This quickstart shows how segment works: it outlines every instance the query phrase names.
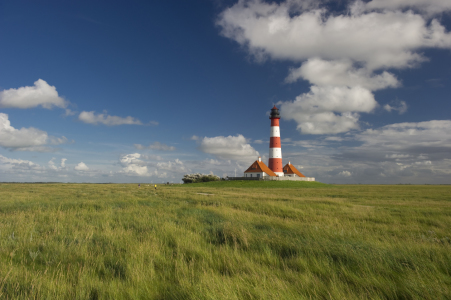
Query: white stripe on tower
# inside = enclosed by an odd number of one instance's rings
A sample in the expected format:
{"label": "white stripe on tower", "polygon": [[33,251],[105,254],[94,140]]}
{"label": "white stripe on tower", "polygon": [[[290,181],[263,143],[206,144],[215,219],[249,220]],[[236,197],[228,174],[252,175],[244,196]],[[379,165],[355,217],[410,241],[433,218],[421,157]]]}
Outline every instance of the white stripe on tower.
{"label": "white stripe on tower", "polygon": [[271,110],[271,116],[270,114],[271,124],[270,138],[269,161],[268,166],[277,176],[284,176],[282,162],[282,154],[281,149],[280,134],[279,121],[280,117],[278,109],[274,106]]}
{"label": "white stripe on tower", "polygon": [[271,137],[280,137],[280,131],[279,126],[271,126],[270,138]]}

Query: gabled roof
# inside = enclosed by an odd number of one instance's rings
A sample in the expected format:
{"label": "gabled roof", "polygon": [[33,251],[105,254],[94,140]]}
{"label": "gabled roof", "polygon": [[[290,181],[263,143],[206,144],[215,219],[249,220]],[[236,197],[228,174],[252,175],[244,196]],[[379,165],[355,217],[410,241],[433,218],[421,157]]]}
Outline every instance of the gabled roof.
{"label": "gabled roof", "polygon": [[287,163],[283,168],[284,175],[285,174],[295,174],[299,176],[300,177],[306,177],[301,173],[290,163]]}
{"label": "gabled roof", "polygon": [[261,173],[259,172],[264,172],[270,176],[278,176],[262,162],[258,160],[257,160],[243,173],[251,173],[256,172]]}

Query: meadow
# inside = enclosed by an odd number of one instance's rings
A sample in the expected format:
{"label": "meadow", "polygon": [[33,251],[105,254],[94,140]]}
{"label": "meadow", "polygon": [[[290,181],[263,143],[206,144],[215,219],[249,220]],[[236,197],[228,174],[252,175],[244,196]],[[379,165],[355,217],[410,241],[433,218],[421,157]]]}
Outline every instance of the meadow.
{"label": "meadow", "polygon": [[167,186],[159,185],[157,191],[148,184],[72,184],[30,184],[0,183],[0,299],[451,299],[451,186],[413,185],[328,185],[315,182],[251,182],[220,182]]}

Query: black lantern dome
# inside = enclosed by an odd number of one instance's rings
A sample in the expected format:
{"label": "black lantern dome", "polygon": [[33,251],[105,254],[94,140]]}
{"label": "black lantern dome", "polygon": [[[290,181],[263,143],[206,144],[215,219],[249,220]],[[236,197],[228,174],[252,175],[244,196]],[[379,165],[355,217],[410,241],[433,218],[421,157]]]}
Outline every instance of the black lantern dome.
{"label": "black lantern dome", "polygon": [[280,119],[280,114],[278,108],[274,105],[275,106],[271,109],[270,118],[271,119]]}

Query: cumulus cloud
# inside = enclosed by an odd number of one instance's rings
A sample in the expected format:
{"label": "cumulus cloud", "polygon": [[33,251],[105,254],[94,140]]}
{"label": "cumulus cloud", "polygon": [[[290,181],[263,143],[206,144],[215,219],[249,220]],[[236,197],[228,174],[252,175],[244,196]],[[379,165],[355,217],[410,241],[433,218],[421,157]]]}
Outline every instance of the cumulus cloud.
{"label": "cumulus cloud", "polygon": [[446,11],[451,10],[451,2],[447,0],[373,0],[366,4],[365,9],[391,9],[414,8],[419,9],[431,14],[437,13],[441,13]]}
{"label": "cumulus cloud", "polygon": [[176,148],[173,146],[169,146],[160,142],[156,141],[148,146],[144,146],[140,144],[134,144],[134,147],[139,150],[149,149],[163,151],[174,151]]}
{"label": "cumulus cloud", "polygon": [[408,154],[386,154],[385,157],[385,158],[400,159],[409,158],[412,156]]}
{"label": "cumulus cloud", "polygon": [[425,59],[415,51],[423,47],[439,47],[443,48],[451,46],[451,36],[437,20],[433,20],[430,24],[422,16],[409,11],[404,12],[385,10],[381,12],[374,11],[358,14],[355,9],[353,14],[343,15],[329,14],[326,9],[312,9],[299,11],[299,7],[292,5],[293,1],[286,1],[279,4],[266,2],[259,0],[241,1],[222,12],[217,23],[222,29],[221,33],[225,36],[236,41],[247,48],[250,53],[258,58],[265,57],[295,61],[301,61],[314,57],[330,60],[350,59],[365,64],[370,70],[385,67],[405,67]]}
{"label": "cumulus cloud", "polygon": [[8,169],[18,169],[27,171],[28,170],[42,170],[41,166],[32,162],[27,160],[17,159],[13,159],[0,155],[0,162],[2,166],[7,168]]}
{"label": "cumulus cloud", "polygon": [[52,158],[48,163],[48,165],[50,169],[57,170],[58,168],[55,164],[54,160],[56,159],[54,158]]}
{"label": "cumulus cloud", "polygon": [[53,149],[45,145],[56,145],[68,142],[65,136],[59,138],[50,136],[44,131],[32,127],[17,129],[11,126],[8,115],[0,112],[0,146],[11,150],[20,151],[32,151],[49,152]]}
{"label": "cumulus cloud", "polygon": [[365,146],[370,147],[377,145],[381,148],[398,150],[407,148],[411,149],[415,147],[441,148],[447,151],[451,150],[451,120],[434,120],[430,121],[420,122],[417,123],[409,122],[393,124],[384,126],[378,129],[369,129],[355,136],[358,140],[363,141]]}
{"label": "cumulus cloud", "polygon": [[199,149],[204,152],[212,155],[220,159],[230,159],[240,161],[251,161],[256,159],[260,155],[247,141],[243,135],[238,135],[236,136],[230,136],[226,137],[222,136],[212,137],[204,137],[200,142]]}
{"label": "cumulus cloud", "polygon": [[48,167],[53,170],[58,171],[62,171],[60,170],[66,169],[65,162],[67,160],[66,158],[62,158],[61,161],[60,166],[57,166],[55,162],[56,158],[54,156],[48,163]]}
{"label": "cumulus cloud", "polygon": [[150,154],[148,155],[142,155],[140,156],[144,159],[156,161],[161,161],[164,159],[161,156],[157,155]]}
{"label": "cumulus cloud", "polygon": [[[395,75],[383,69],[405,68],[415,66],[426,60],[421,51],[425,48],[451,48],[451,35],[439,21],[429,16],[409,10],[398,10],[404,7],[415,7],[429,10],[434,8],[449,9],[449,1],[403,0],[374,0],[366,4],[361,1],[355,1],[349,6],[346,14],[331,13],[326,6],[310,5],[300,5],[298,1],[286,1],[278,3],[270,3],[260,0],[240,0],[236,4],[222,12],[219,17],[217,23],[221,30],[222,35],[239,43],[254,57],[261,61],[265,59],[286,60],[302,65],[297,68],[291,68],[285,82],[292,83],[300,79],[309,81],[312,85],[310,91],[299,96],[294,101],[280,102],[282,117],[297,122],[299,131],[310,134],[323,134],[344,132],[359,128],[360,113],[371,113],[377,106],[373,91],[398,87],[402,85]],[[384,109],[404,113],[408,107],[404,102],[398,107],[385,105]]]}
{"label": "cumulus cloud", "polygon": [[369,90],[373,91],[390,87],[398,87],[400,84],[397,78],[392,74],[386,71],[379,74],[375,74],[366,68],[356,68],[350,59],[337,60],[329,61],[318,58],[311,58],[302,64],[302,66],[296,69],[290,69],[288,77],[284,80],[288,83],[294,82],[302,78],[309,81],[312,84],[322,86],[345,86],[352,87],[359,86]]}
{"label": "cumulus cloud", "polygon": [[126,173],[133,175],[137,175],[142,176],[149,175],[147,167],[145,162],[140,159],[141,158],[141,154],[137,153],[132,153],[134,154],[130,154],[122,155],[120,158],[120,162],[123,167],[123,171]]}
{"label": "cumulus cloud", "polygon": [[414,163],[417,165],[430,165],[433,163],[430,161],[419,161]]}
{"label": "cumulus cloud", "polygon": [[75,166],[74,169],[77,171],[88,171],[89,169],[89,168],[85,163],[81,162]]}
{"label": "cumulus cloud", "polygon": [[323,137],[311,137],[307,140],[299,141],[293,141],[293,146],[286,146],[284,152],[284,158],[295,164],[301,164],[305,167],[302,172],[306,176],[315,177],[318,181],[332,183],[382,183],[386,184],[409,183],[451,184],[451,120],[433,120],[424,122],[409,122],[392,124],[359,132],[349,132],[340,139],[331,139]]}
{"label": "cumulus cloud", "polygon": [[297,129],[303,133],[312,134],[325,134],[346,132],[352,129],[358,129],[359,112],[371,112],[377,105],[373,95],[370,91],[361,87],[331,86],[322,87],[312,86],[310,93],[303,94],[299,96],[293,101],[279,102],[282,118],[289,120],[295,120],[298,124]]}
{"label": "cumulus cloud", "polygon": [[71,116],[76,114],[77,112],[67,108],[65,110],[65,114],[63,115],[67,116]]}
{"label": "cumulus cloud", "polygon": [[121,155],[120,159],[120,163],[122,166],[122,173],[133,176],[148,176],[146,177],[154,176],[159,178],[176,177],[181,178],[182,176],[190,171],[190,169],[184,165],[184,164],[181,160],[177,159],[170,161],[165,162],[161,161],[161,157],[142,155],[138,153],[133,153],[131,154],[127,154]]}
{"label": "cumulus cloud", "polygon": [[349,177],[353,174],[351,172],[347,171],[343,171],[341,172],[337,175],[345,177]]}
{"label": "cumulus cloud", "polygon": [[175,161],[161,162],[157,163],[156,166],[159,171],[163,170],[168,171],[179,173],[185,173],[189,171],[187,167],[185,166],[183,162],[178,159],[173,160]]}
{"label": "cumulus cloud", "polygon": [[142,125],[141,121],[130,116],[124,118],[117,116],[112,116],[105,113],[99,114],[96,115],[94,111],[82,111],[79,115],[79,120],[85,123],[92,124],[96,125],[100,123],[108,126],[125,125]]}
{"label": "cumulus cloud", "polygon": [[384,109],[389,112],[394,111],[398,111],[399,114],[403,114],[407,111],[408,107],[405,101],[400,101],[398,105],[396,106],[392,106],[388,104],[384,105]]}
{"label": "cumulus cloud", "polygon": [[41,105],[43,108],[50,109],[55,106],[61,108],[65,108],[68,102],[59,96],[54,86],[50,86],[47,82],[39,78],[34,84],[34,86],[29,86],[21,87],[16,89],[12,88],[7,90],[0,91],[0,108],[18,108],[22,109],[33,108]]}
{"label": "cumulus cloud", "polygon": [[[441,168],[446,168],[449,164],[443,163],[451,158],[451,120],[435,120],[431,121],[414,123],[400,123],[387,125],[377,129],[369,129],[355,135],[354,140],[361,142],[360,146],[349,148],[343,148],[343,152],[332,157],[343,163],[345,161],[364,164],[379,164],[384,163],[388,164],[394,162],[398,163],[396,169],[400,169],[413,168],[417,162],[422,161],[441,162],[436,166],[431,166],[436,169]],[[419,165],[427,166],[424,163]]]}

